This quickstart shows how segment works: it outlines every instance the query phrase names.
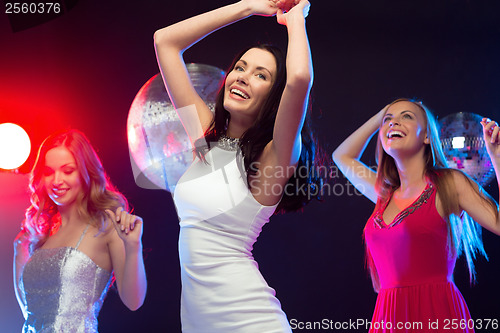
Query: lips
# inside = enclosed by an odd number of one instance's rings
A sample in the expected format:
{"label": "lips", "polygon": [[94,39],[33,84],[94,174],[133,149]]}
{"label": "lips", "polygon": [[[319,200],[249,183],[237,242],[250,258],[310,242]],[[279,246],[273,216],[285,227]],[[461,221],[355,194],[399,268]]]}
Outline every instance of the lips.
{"label": "lips", "polygon": [[69,188],[52,188],[52,192],[58,197],[59,197],[63,195],[69,191]]}
{"label": "lips", "polygon": [[398,130],[390,130],[387,134],[387,138],[392,139],[402,138],[406,136],[407,135],[403,132]]}
{"label": "lips", "polygon": [[243,90],[238,88],[231,88],[230,91],[231,94],[235,95],[244,99],[248,99],[250,98],[248,94]]}

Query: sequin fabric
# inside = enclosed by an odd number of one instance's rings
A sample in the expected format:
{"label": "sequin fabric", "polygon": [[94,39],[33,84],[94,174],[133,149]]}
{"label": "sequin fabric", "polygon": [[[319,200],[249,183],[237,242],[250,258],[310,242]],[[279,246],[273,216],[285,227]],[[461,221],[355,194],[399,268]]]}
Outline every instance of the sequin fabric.
{"label": "sequin fabric", "polygon": [[224,150],[231,151],[235,151],[238,149],[239,145],[239,138],[232,138],[228,137],[225,135],[221,135],[221,136],[218,142],[218,147]]}
{"label": "sequin fabric", "polygon": [[427,203],[427,201],[432,194],[434,190],[433,184],[428,183],[426,187],[417,200],[411,205],[402,211],[395,217],[393,221],[390,225],[386,225],[382,218],[383,213],[389,202],[391,197],[390,196],[382,208],[377,211],[375,215],[373,220],[376,227],[380,229],[385,228],[391,228],[397,225],[403,221],[407,216],[413,213],[421,207],[425,203]]}
{"label": "sequin fabric", "polygon": [[23,328],[23,333],[61,333],[65,332],[72,333],[91,333],[98,332],[98,326],[97,317],[107,292],[112,282],[112,273],[97,266],[87,255],[73,247],[62,247],[36,250],[24,268],[22,283],[27,301],[28,316]]}

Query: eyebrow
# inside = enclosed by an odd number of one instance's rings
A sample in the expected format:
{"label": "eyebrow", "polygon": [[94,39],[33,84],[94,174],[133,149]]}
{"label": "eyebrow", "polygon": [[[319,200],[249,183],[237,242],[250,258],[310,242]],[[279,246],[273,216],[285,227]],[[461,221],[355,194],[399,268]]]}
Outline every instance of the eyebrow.
{"label": "eyebrow", "polygon": [[[77,168],[76,167],[76,165],[74,166],[70,165],[74,163],[72,162],[71,162],[66,164],[65,164],[59,167],[59,168],[63,168],[68,166],[73,167]],[[54,169],[49,166],[45,165],[44,167],[49,169],[54,170]]]}
{"label": "eyebrow", "polygon": [[[413,111],[407,110],[404,111],[400,113],[402,114],[407,113],[411,113],[416,116],[416,115]],[[393,116],[393,114],[391,113],[386,113],[384,116],[384,117],[388,115]]]}
{"label": "eyebrow", "polygon": [[[270,70],[269,70],[265,67],[261,66],[257,66],[256,69],[259,70],[264,70],[268,72],[271,77],[273,76]],[[241,59],[240,58],[236,64],[240,62],[242,62],[246,67],[248,64],[245,60]]]}

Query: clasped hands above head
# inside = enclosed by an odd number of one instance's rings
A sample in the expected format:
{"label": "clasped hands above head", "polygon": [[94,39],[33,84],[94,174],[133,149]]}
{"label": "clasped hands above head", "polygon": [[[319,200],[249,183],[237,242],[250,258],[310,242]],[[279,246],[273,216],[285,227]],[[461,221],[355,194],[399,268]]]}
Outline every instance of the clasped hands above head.
{"label": "clasped hands above head", "polygon": [[278,8],[285,12],[289,11],[292,8],[301,1],[299,0],[272,0]]}

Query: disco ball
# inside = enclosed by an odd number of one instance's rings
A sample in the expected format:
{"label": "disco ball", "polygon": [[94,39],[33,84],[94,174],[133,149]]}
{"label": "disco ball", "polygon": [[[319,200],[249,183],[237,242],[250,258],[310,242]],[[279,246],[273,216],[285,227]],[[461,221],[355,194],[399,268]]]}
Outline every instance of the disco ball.
{"label": "disco ball", "polygon": [[[172,103],[165,88],[160,74],[156,74],[144,84],[137,94],[130,107],[127,123],[127,129],[128,143],[134,177],[137,185],[147,189],[163,189],[172,192],[177,182],[193,160],[193,147]],[[217,93],[223,81],[225,74],[221,69],[208,65],[191,63],[186,66],[195,90],[213,112]],[[191,108],[190,112],[196,115],[196,109],[193,105],[186,108]]]}
{"label": "disco ball", "polygon": [[449,167],[463,171],[483,186],[487,185],[495,177],[495,173],[484,143],[482,126],[480,123],[483,117],[475,113],[461,112],[449,115],[439,120],[441,131],[441,142]]}

